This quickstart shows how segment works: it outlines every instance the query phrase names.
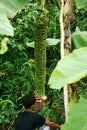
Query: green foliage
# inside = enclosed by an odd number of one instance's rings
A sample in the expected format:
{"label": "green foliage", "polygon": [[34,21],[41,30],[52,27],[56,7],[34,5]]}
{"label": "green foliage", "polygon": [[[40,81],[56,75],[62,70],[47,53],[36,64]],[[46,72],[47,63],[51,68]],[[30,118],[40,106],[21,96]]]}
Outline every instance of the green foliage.
{"label": "green foliage", "polygon": [[87,61],[87,55],[86,57],[87,49],[86,47],[82,47],[84,48],[77,49],[75,50],[70,54],[66,56],[58,62],[57,66],[56,67],[53,71],[51,77],[49,81],[49,85],[51,85],[50,87],[54,89],[59,89],[65,85],[73,83],[79,81],[79,80],[87,75],[87,67],[85,62]]}
{"label": "green foliage", "polygon": [[[9,37],[8,51],[3,55],[0,55],[0,90],[1,94],[0,97],[0,101],[4,101],[1,104],[0,108],[1,112],[0,119],[1,123],[0,126],[0,130],[4,130],[6,129],[13,130],[13,124],[16,116],[18,112],[22,109],[21,98],[24,93],[34,92],[35,88],[34,83],[34,77],[35,73],[34,72],[35,68],[34,57],[34,49],[27,47],[26,44],[27,43],[34,41],[33,36],[33,32],[34,28],[33,21],[34,21],[37,14],[38,4],[38,0],[34,0],[27,4],[25,8],[22,8],[13,19],[10,19],[11,24],[14,28],[14,37],[12,38]],[[65,117],[64,118],[63,97],[63,93],[58,91],[59,90],[51,90],[47,85],[48,80],[53,70],[57,63],[60,58],[60,45],[58,44],[54,46],[48,46],[47,51],[47,72],[46,70],[47,75],[46,90],[46,94],[48,98],[44,107],[42,114],[44,115],[53,121],[54,121],[61,124],[64,123]],[[59,11],[57,7],[56,2],[55,0],[50,0],[52,1],[47,1],[46,5],[46,9],[49,11],[49,16],[48,16],[50,20],[48,33],[48,37],[56,39],[60,39],[59,15]],[[80,26],[78,27],[83,31],[87,29],[87,24],[86,14],[87,16],[86,10],[82,10],[82,11],[75,10],[76,17],[72,25],[71,31],[75,30],[76,26]],[[85,94],[85,92],[87,84],[86,79],[82,82],[82,85],[80,81],[81,88],[83,87],[79,93],[81,93]],[[14,3],[16,1],[17,2],[21,2],[18,0],[19,1],[15,0],[14,1],[10,0],[11,4],[13,3],[18,7],[19,5]],[[13,13],[15,9],[13,8],[11,9],[10,7],[8,8],[12,10],[12,12],[10,12],[14,17]],[[8,1],[7,0],[1,0],[0,3],[6,2]],[[2,26],[7,29],[5,30],[9,29],[8,26]],[[5,35],[10,34],[6,32],[4,32],[8,34],[3,34]],[[2,16],[0,18],[1,18],[0,22],[1,24]],[[7,7],[10,4],[8,3],[7,3]],[[8,114],[6,115],[6,109]],[[4,18],[7,19],[7,16]],[[81,60],[81,62],[79,64],[83,62]],[[22,0],[21,5],[23,1]],[[51,42],[54,43],[54,41]],[[83,85],[84,82],[85,85]],[[0,6],[1,8],[1,3]],[[1,32],[1,27],[0,30]],[[64,62],[63,65],[65,64]],[[55,82],[57,81],[56,79]],[[7,106],[9,105],[10,107]],[[9,107],[9,112],[8,110]],[[6,120],[5,119],[6,116]]]}
{"label": "green foliage", "polygon": [[[34,87],[34,63],[32,59],[28,60],[25,56],[25,54],[21,54],[24,52],[20,53],[16,53],[18,54],[13,56],[13,53],[12,55],[12,59],[7,52],[7,56],[9,56],[9,62],[8,60],[2,63],[0,58],[0,67],[1,65],[0,71],[2,67],[2,72],[4,72],[4,76],[3,74],[0,78],[0,86],[2,102],[0,108],[1,112],[0,115],[0,119],[2,127],[0,129],[3,130],[7,128],[7,127],[11,127],[12,130],[13,128],[15,119],[18,112],[22,107],[21,102],[21,98],[24,93],[29,93],[33,92],[35,88]],[[13,103],[14,105],[15,106],[11,106],[10,102],[9,104],[8,101]],[[4,58],[8,59],[8,57],[4,56]],[[17,57],[16,58],[16,59],[13,58]],[[1,60],[3,61],[3,59]],[[21,58],[22,57],[24,58]]]}
{"label": "green foliage", "polygon": [[59,12],[56,1],[54,0],[50,1],[49,0],[46,4],[46,7],[49,12],[49,15],[48,15],[50,22],[49,23],[49,27],[48,34],[49,38],[55,38],[59,39],[60,37],[60,32],[59,19]]}
{"label": "green foliage", "polygon": [[[4,64],[2,61],[0,64],[1,64],[2,72],[6,73],[4,74],[6,75],[1,76],[1,84],[0,88],[2,88],[2,94],[10,94],[10,95],[13,101],[12,93],[14,95],[15,103],[16,101],[16,100],[19,94],[20,97],[24,92],[30,92],[32,87],[34,87],[34,65],[33,60],[29,60],[24,56],[25,54],[25,53],[23,54],[19,53],[18,55],[17,53],[17,57],[16,55],[11,56],[15,58],[16,57],[16,59],[12,59],[11,61],[10,57],[11,58],[10,56],[9,61],[5,61]],[[19,56],[23,56],[23,58],[20,58],[20,61],[19,58]],[[14,92],[16,92],[17,95],[16,96]],[[3,90],[7,89],[6,90],[6,91]],[[5,57],[7,58],[6,55]],[[14,62],[14,66],[13,64]]]}
{"label": "green foliage", "polygon": [[8,19],[6,14],[4,12],[0,11],[0,35],[2,35],[13,36],[14,32],[13,28],[10,23],[9,19]]}
{"label": "green foliage", "polygon": [[[5,123],[5,122],[1,124],[1,130],[4,130],[8,128],[12,130],[13,130],[13,124],[10,124],[13,122],[14,124],[14,120],[16,116],[20,109],[22,109],[21,98],[24,93],[34,92],[35,91],[34,78],[35,72],[34,74],[35,66],[33,58],[34,60],[34,51],[33,49],[26,46],[26,42],[27,43],[34,41],[33,36],[34,35],[33,32],[34,28],[33,21],[34,21],[37,14],[38,3],[34,3],[32,2],[28,4],[27,4],[26,8],[21,10],[21,12],[18,12],[16,16],[12,19],[11,18],[11,23],[14,28],[14,36],[13,38],[9,38],[8,50],[5,54],[0,56],[0,72],[4,73],[2,74],[4,75],[0,75],[0,83],[1,97],[4,101],[5,100],[7,99],[14,103],[14,111],[12,111],[11,116],[9,112],[9,114],[11,118],[7,117],[8,119],[11,123]],[[59,57],[59,44],[55,46],[49,46],[47,49],[47,81],[50,75],[50,74],[57,62]],[[58,19],[57,6],[56,8],[55,2],[48,6],[50,14],[49,16],[52,22],[49,25],[48,37],[52,37],[57,38],[57,32],[59,37],[59,33],[57,30],[59,29],[55,23]],[[50,112],[48,116],[50,115],[50,117],[49,118],[56,122],[59,120],[60,114],[57,118],[56,116],[57,114],[62,113],[63,106],[61,109],[62,109],[61,111],[59,111],[58,111],[56,106],[56,110],[52,108],[51,107],[51,102],[50,97],[54,97],[55,95],[55,93],[53,93],[53,90],[49,91],[48,87],[45,89],[47,90],[46,94],[49,100],[47,100],[46,105],[50,102],[49,107]],[[44,112],[43,113],[47,112],[47,107],[46,107]],[[6,106],[4,111],[4,113],[7,108]],[[56,100],[58,99],[58,96],[56,96]],[[61,123],[62,121],[62,116],[60,121]],[[61,101],[62,103],[62,107],[63,105],[63,101]],[[60,102],[58,101],[60,100],[56,101],[55,102]],[[52,116],[52,115],[54,115],[53,119]],[[52,43],[54,43],[53,41],[52,39]],[[11,111],[11,107],[9,110]],[[52,17],[51,15],[52,12]],[[2,110],[2,105],[1,108]],[[56,14],[57,12],[57,16]],[[56,17],[56,21],[55,19]],[[3,97],[4,95],[4,99]]]}
{"label": "green foliage", "polygon": [[23,0],[25,1],[21,0],[13,0],[15,1],[9,0],[0,0],[0,10],[6,11],[4,12],[6,13],[8,17],[14,16],[15,13],[19,10],[28,2],[30,1],[28,0]]}
{"label": "green foliage", "polygon": [[0,34],[2,35],[13,36],[14,35],[14,31],[13,28],[10,23],[7,17],[8,16],[9,17],[13,17],[19,9],[21,9],[26,3],[27,2],[29,1],[27,0],[22,1],[20,0],[21,1],[16,0],[12,1],[13,0],[0,0]]}
{"label": "green foliage", "polygon": [[71,24],[70,27],[71,25],[71,32],[73,33],[76,29],[76,27],[80,27],[78,28],[82,31],[86,31],[87,29],[87,8],[84,8],[80,10],[76,9],[75,5],[73,8],[73,12]]}
{"label": "green foliage", "polygon": [[33,23],[35,18],[35,17],[37,13],[37,3],[29,3],[31,4],[27,4],[26,8],[21,11],[20,13],[18,12],[16,16],[15,16],[13,20],[11,20],[12,24],[14,28],[14,34],[15,32],[14,37],[14,39],[16,43],[15,45],[19,44],[20,41],[20,44],[25,45],[23,46],[27,46],[25,44],[29,42],[33,41],[33,37],[34,33],[33,35],[34,27]]}
{"label": "green foliage", "polygon": [[73,49],[77,49],[83,47],[87,47],[87,31],[78,31],[76,30],[72,35],[72,47]]}
{"label": "green foliage", "polygon": [[[49,46],[57,45],[60,41],[59,39],[47,38],[46,40],[46,44],[47,48]],[[34,42],[29,42],[31,43],[26,43],[27,46],[30,47],[34,48]]]}
{"label": "green foliage", "polygon": [[[0,124],[2,123],[3,124],[3,123],[10,123],[10,120],[9,120],[10,119],[9,117],[10,117],[12,111],[13,112],[14,111],[14,105],[12,101],[10,101],[8,98],[7,100],[2,100],[2,99],[0,99],[0,111],[2,112],[0,113]],[[4,110],[4,109],[6,109]],[[10,109],[12,109],[10,110]],[[7,110],[5,111],[5,110]]]}
{"label": "green foliage", "polygon": [[87,8],[87,0],[75,0],[75,3],[77,7],[77,9],[80,9]]}
{"label": "green foliage", "polygon": [[78,26],[79,27],[81,31],[87,31],[87,7],[86,9],[78,10],[76,10],[76,14],[75,19],[76,26]]}
{"label": "green foliage", "polygon": [[49,38],[47,38],[47,46],[57,45],[60,41],[59,39]]}
{"label": "green foliage", "polygon": [[[26,47],[26,43],[29,41],[32,41],[33,37],[33,29],[32,25],[33,25],[31,22],[34,17],[32,19],[32,16],[35,16],[36,12],[35,11],[37,4],[37,3],[33,4],[30,4],[30,6],[27,5],[26,9],[23,9],[20,14],[19,11],[16,16],[11,20],[11,23],[14,28],[14,36],[12,39],[10,36],[9,41],[8,45],[7,43],[9,49],[8,50],[4,55],[0,55],[0,85],[1,99],[5,101],[7,100],[11,101],[14,105],[12,108],[7,105],[3,105],[6,104],[3,102],[0,108],[1,111],[2,109],[2,113],[0,113],[2,118],[0,118],[1,119],[0,130],[4,130],[6,129],[13,130],[14,122],[17,114],[22,107],[21,100],[22,95],[25,93],[30,93],[34,92],[35,88],[34,81],[34,76],[35,64],[33,58],[33,50]],[[8,107],[10,111],[8,116],[5,115],[6,109],[8,112]],[[4,116],[6,116],[6,120],[8,121],[8,124],[5,120]],[[0,40],[1,40],[4,38],[2,37]],[[3,106],[5,106],[4,108],[3,110]],[[32,33],[29,33],[30,32]]]}
{"label": "green foliage", "polygon": [[4,54],[8,49],[7,44],[9,40],[6,36],[5,38],[2,39],[0,46],[0,54]]}
{"label": "green foliage", "polygon": [[69,119],[65,122],[64,126],[63,124],[61,130],[67,130],[65,129],[70,130],[86,130],[87,128],[87,99],[85,99],[81,97],[79,101],[79,103],[75,103],[71,102],[69,105],[69,114],[68,112]]}
{"label": "green foliage", "polygon": [[81,79],[78,83],[79,88],[78,91],[79,95],[80,95],[85,98],[87,98],[87,75],[85,78]]}

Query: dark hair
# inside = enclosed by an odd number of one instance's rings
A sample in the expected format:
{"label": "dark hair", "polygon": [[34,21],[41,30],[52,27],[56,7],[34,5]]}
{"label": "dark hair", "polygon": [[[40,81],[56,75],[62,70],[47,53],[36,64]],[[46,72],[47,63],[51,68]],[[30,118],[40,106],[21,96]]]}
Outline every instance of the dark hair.
{"label": "dark hair", "polygon": [[30,108],[32,104],[33,105],[34,104],[36,100],[34,95],[29,94],[25,94],[22,98],[22,102],[25,108]]}

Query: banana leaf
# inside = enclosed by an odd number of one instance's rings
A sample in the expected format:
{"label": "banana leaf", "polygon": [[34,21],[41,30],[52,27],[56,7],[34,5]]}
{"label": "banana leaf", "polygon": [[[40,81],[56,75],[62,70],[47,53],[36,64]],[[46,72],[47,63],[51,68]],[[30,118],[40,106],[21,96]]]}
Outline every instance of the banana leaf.
{"label": "banana leaf", "polygon": [[[47,47],[50,46],[56,45],[61,41],[58,39],[48,38],[47,37],[46,42]],[[34,42],[29,42],[31,43],[26,43],[27,46],[33,48],[34,48]]]}
{"label": "banana leaf", "polygon": [[0,9],[0,35],[13,36],[14,34],[14,30],[11,24],[10,23],[9,19],[8,19],[6,14],[2,11]]}
{"label": "banana leaf", "polygon": [[13,17],[17,12],[18,11],[22,9],[23,7],[29,0],[0,0],[0,35],[14,36],[12,35],[14,35],[14,31],[12,25],[10,23],[9,19],[6,17]]}
{"label": "banana leaf", "polygon": [[3,10],[4,10],[8,17],[14,16],[16,12],[22,8],[28,1],[29,3],[29,0],[0,0],[0,9]]}
{"label": "banana leaf", "polygon": [[62,125],[61,130],[87,130],[87,99],[85,99],[81,97],[79,101],[79,103],[70,102],[69,107],[69,113],[68,114],[69,120],[66,121],[64,125]]}
{"label": "banana leaf", "polygon": [[75,0],[75,2],[77,9],[80,9],[87,8],[87,0]]}
{"label": "banana leaf", "polygon": [[73,49],[77,49],[83,47],[87,47],[87,31],[79,31],[81,30],[77,31],[77,30],[73,33],[72,34],[72,38],[71,36],[72,40],[72,47]]}
{"label": "banana leaf", "polygon": [[86,76],[87,74],[87,47],[81,47],[83,48],[75,49],[71,54],[67,55],[58,62],[57,65],[53,71],[49,80],[48,84],[49,84],[51,88],[56,89],[60,89],[65,85],[77,82],[78,81],[82,78]]}

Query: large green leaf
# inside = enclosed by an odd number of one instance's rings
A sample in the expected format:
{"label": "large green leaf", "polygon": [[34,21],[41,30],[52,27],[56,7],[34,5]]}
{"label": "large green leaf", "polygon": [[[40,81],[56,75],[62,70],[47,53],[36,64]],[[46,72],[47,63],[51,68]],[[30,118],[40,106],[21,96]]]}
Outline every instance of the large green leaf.
{"label": "large green leaf", "polygon": [[13,17],[16,13],[16,12],[22,8],[26,3],[27,2],[30,0],[0,0],[0,35],[2,35],[13,36],[14,30],[13,32],[13,28],[10,23],[7,17],[8,16],[9,17]]}
{"label": "large green leaf", "polygon": [[80,103],[75,103],[71,102],[69,105],[69,113],[68,114],[69,118],[61,128],[63,128],[60,130],[87,130],[87,99],[85,99],[81,98],[79,102]]}
{"label": "large green leaf", "polygon": [[60,39],[48,38],[47,37],[46,43],[47,41],[47,46],[51,46],[56,45],[60,42]]}
{"label": "large green leaf", "polygon": [[0,9],[4,10],[6,13],[8,17],[9,15],[9,17],[14,15],[17,11],[23,7],[29,0],[0,0]]}
{"label": "large green leaf", "polygon": [[0,44],[0,54],[5,54],[3,53],[7,52],[8,49],[7,44],[9,40],[9,39],[5,37],[5,39],[4,37]]}
{"label": "large green leaf", "polygon": [[[46,41],[47,46],[51,46],[56,45],[61,41],[59,39],[47,38]],[[29,42],[31,43],[26,43],[27,46],[34,48],[34,42]]]}
{"label": "large green leaf", "polygon": [[87,31],[77,31],[73,33],[72,36],[72,48],[75,49],[82,47],[86,47],[85,46],[87,47]]}
{"label": "large green leaf", "polygon": [[10,23],[10,22],[7,17],[7,16],[4,12],[0,10],[0,34],[2,35],[13,36],[14,32],[13,28]]}
{"label": "large green leaf", "polygon": [[77,9],[87,8],[87,0],[75,0],[75,3],[77,7]]}
{"label": "large green leaf", "polygon": [[70,54],[65,56],[64,58],[59,61],[57,65],[53,71],[51,76],[49,82],[50,87],[54,89],[59,89],[65,85],[73,83],[79,81],[79,80],[87,75],[87,47],[82,47],[84,48],[76,49]]}

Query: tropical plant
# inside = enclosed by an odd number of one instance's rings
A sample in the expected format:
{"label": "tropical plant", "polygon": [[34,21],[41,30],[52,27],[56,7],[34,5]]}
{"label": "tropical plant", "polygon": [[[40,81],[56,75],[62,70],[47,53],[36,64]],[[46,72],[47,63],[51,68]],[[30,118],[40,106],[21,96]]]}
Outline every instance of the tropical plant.
{"label": "tropical plant", "polygon": [[68,116],[69,114],[69,120],[66,121],[64,125],[62,125],[61,129],[63,130],[67,130],[65,129],[70,130],[78,130],[76,129],[82,130],[86,130],[87,128],[87,116],[86,118],[87,110],[86,112],[87,108],[87,104],[86,106],[87,99],[85,99],[81,97],[79,101],[79,103],[70,102],[69,107],[69,111]]}
{"label": "tropical plant", "polygon": [[[1,34],[0,36],[2,37],[0,39],[1,43],[0,54],[4,54],[5,55],[0,55],[0,89],[1,93],[0,100],[0,107],[1,111],[0,118],[0,128],[1,130],[8,129],[13,129],[14,125],[14,123],[16,116],[18,110],[21,109],[21,105],[20,100],[21,102],[21,96],[25,93],[31,92],[34,91],[34,60],[32,59],[33,57],[30,58],[30,53],[28,56],[28,52],[27,48],[24,45],[25,41],[23,41],[24,39],[24,37],[21,43],[21,36],[20,39],[18,35],[21,31],[21,35],[24,30],[26,31],[25,25],[22,29],[20,25],[24,25],[19,23],[21,22],[19,21],[16,21],[16,15],[12,20],[12,18],[10,19],[11,23],[10,25],[13,29],[14,26],[14,38],[8,37],[6,36],[11,36],[9,33],[9,32]],[[22,15],[18,12],[17,13],[16,11],[17,15],[19,14],[19,20],[21,20]],[[2,27],[4,27],[5,27],[3,32],[5,32],[6,27],[9,27],[7,21],[7,24]],[[18,10],[15,5],[16,5],[16,3],[8,9],[13,9],[13,6]],[[1,2],[5,4],[8,1],[0,1]],[[21,3],[20,2],[19,6],[24,4]],[[18,28],[21,28],[19,32]],[[11,105],[10,103],[14,104],[15,105]],[[25,38],[26,42],[28,41]],[[13,2],[17,2],[17,1],[15,1]],[[22,2],[24,3],[26,1]],[[8,4],[7,4],[8,6],[10,5]],[[15,22],[15,23],[13,22],[14,20]],[[27,25],[29,24],[27,23],[26,23]],[[15,11],[13,11],[14,12],[15,14]],[[11,0],[10,2],[12,2]],[[0,5],[2,5],[1,3]],[[22,5],[21,7],[23,7]],[[2,26],[0,26],[1,28]],[[8,48],[7,46],[8,44]],[[9,111],[8,109],[9,107]],[[18,2],[19,3],[19,0]],[[6,5],[5,6],[6,8]],[[3,23],[4,25],[4,22]]]}
{"label": "tropical plant", "polygon": [[[1,120],[0,128],[1,130],[8,129],[13,129],[13,124],[7,123],[6,122],[7,119],[7,121],[12,121],[14,124],[14,119],[18,111],[22,108],[21,103],[21,96],[25,93],[31,92],[35,92],[35,83],[34,79],[35,71],[34,53],[34,49],[31,48],[26,46],[27,43],[34,41],[33,38],[34,22],[38,13],[38,11],[42,11],[38,7],[38,1],[36,0],[35,0],[33,4],[33,0],[32,2],[26,5],[26,8],[20,8],[21,12],[19,10],[14,18],[11,17],[8,26],[9,27],[5,33],[4,30],[0,39],[1,43],[1,48],[0,53],[5,55],[0,55],[0,81],[1,97],[0,101],[1,105],[1,111],[0,122]],[[59,52],[60,54],[59,44],[56,43],[61,41],[59,40],[46,38],[45,37],[45,42],[47,42],[47,64],[46,73],[47,79],[45,87],[46,88],[46,92],[45,92],[48,97],[48,99],[46,102],[46,106],[42,112],[45,116],[44,111],[46,112],[46,116],[54,121],[61,123],[64,123],[65,117],[64,117],[63,94],[62,89],[63,85],[71,84],[80,80],[79,83],[80,84],[85,87],[84,88],[84,92],[86,89],[86,77],[83,81],[79,79],[82,78],[87,74],[86,70],[86,66],[83,64],[86,63],[86,54],[87,48],[85,47],[86,45],[86,32],[84,32],[84,28],[83,27],[83,32],[77,29],[79,31],[73,32],[78,24],[79,25],[80,22],[77,24],[77,20],[73,27],[73,22],[71,25],[73,28],[72,33],[73,31],[72,36],[73,50],[77,49],[70,54],[66,56],[61,60],[57,63],[57,61],[58,61],[60,57]],[[56,2],[53,0],[51,1],[47,1],[46,6],[46,7],[49,12],[48,16],[50,20],[48,32],[48,37],[52,38],[56,38],[58,39],[60,36],[59,21],[58,23],[59,15],[59,9],[57,9]],[[79,18],[79,10],[81,14],[81,11],[82,7],[86,8],[86,0],[81,1],[82,6],[78,0],[74,0],[78,8],[75,11]],[[50,89],[48,85],[47,86],[47,82],[53,69],[54,71],[53,72],[51,76],[52,76],[49,83],[50,83],[52,88],[54,87],[54,90]],[[62,129],[66,129],[71,130],[73,127],[68,128],[69,124],[69,122],[65,122],[65,126],[62,127]],[[8,105],[12,107],[12,114],[10,110],[7,116],[4,110],[8,109]],[[7,16],[6,14],[2,16],[8,21]],[[70,115],[70,121],[74,120],[75,117],[73,115],[73,119]],[[80,100],[81,104],[74,104],[80,107],[81,107],[82,102]],[[58,89],[57,85],[59,85],[60,91],[55,89]],[[3,0],[0,2],[7,2],[7,0]],[[60,80],[57,82],[61,84],[56,84],[59,77]],[[30,44],[32,45],[34,48],[34,42]],[[74,115],[74,109],[73,112],[69,111],[69,113],[73,113]],[[14,32],[14,36],[12,39],[13,34],[12,29]],[[71,61],[72,61],[74,65],[72,67]],[[79,92],[83,90],[82,86]],[[40,36],[40,40],[44,41],[41,37]],[[6,116],[6,120],[3,120],[5,119],[1,119],[5,117]],[[18,2],[20,1],[15,0],[14,2]],[[82,45],[83,40],[85,45]],[[85,29],[86,28],[86,24],[84,24]],[[77,72],[79,72],[78,75],[78,79],[77,76]],[[58,66],[54,69],[54,67],[57,65]],[[85,13],[85,8],[84,10],[84,14],[87,14]],[[87,15],[83,15],[84,18]],[[9,50],[8,51],[7,44],[9,48]],[[81,68],[77,67],[81,65]],[[60,70],[60,68],[62,70],[62,74]],[[73,68],[76,71],[72,71]],[[3,109],[3,106],[5,106],[5,109]],[[70,79],[70,73],[71,75],[72,76]],[[12,37],[7,37],[8,35]],[[50,44],[54,46],[49,46]],[[38,41],[36,38],[36,42]],[[68,70],[69,67],[70,72]],[[76,127],[78,130],[79,128]],[[9,3],[6,4],[9,5]],[[84,48],[81,47],[84,46]],[[26,1],[21,1],[24,2]],[[15,3],[13,4],[16,5]],[[41,27],[40,30],[41,32]],[[82,42],[79,41],[81,40]],[[53,45],[55,44],[56,46]],[[69,63],[68,65],[66,64]],[[60,75],[58,74],[61,73]],[[56,78],[57,80],[54,79]],[[62,81],[61,83],[59,82]],[[14,104],[16,105],[11,105]],[[48,109],[48,114],[47,112]]]}
{"label": "tropical plant", "polygon": [[[70,84],[74,82],[74,83],[76,82],[87,75],[87,72],[83,69],[80,67],[79,69],[78,65],[77,66],[79,58],[80,57],[81,59],[79,60],[81,60],[79,65],[81,65],[81,61],[85,59],[86,51],[87,53],[87,49],[86,47],[84,48],[78,49],[71,54],[70,54],[67,56],[63,57],[64,58],[60,60],[57,65],[53,72],[49,81],[49,84],[51,84],[51,88],[58,89],[64,86],[65,85]],[[77,36],[76,38],[74,34],[72,37],[74,43],[80,44],[79,47],[84,46],[85,46],[87,42],[87,40],[84,39],[84,36],[81,37],[82,41],[84,41],[83,43],[81,42],[78,43],[78,41],[80,41],[80,37],[77,38]],[[61,43],[63,46],[62,45],[63,49],[63,56],[64,56],[64,34],[63,29],[64,29],[62,25],[61,27],[61,31],[62,35],[61,38],[62,36],[61,41],[62,39]],[[78,0],[74,1],[76,2],[77,8],[82,8],[82,6],[86,7],[87,5],[86,6],[82,3],[86,2],[87,4],[87,1],[83,0],[85,1],[81,3],[83,4],[81,5],[80,6],[81,2],[80,4]],[[63,22],[61,22],[63,19],[62,18],[63,13],[62,15],[64,1],[61,1],[62,5],[61,10],[61,21],[60,20],[61,24],[64,25],[61,23]],[[68,60],[65,62],[63,61],[67,58],[70,58],[71,56],[71,62],[70,59],[66,59]],[[69,130],[73,128],[74,127],[67,127],[67,129]],[[74,129],[80,129],[76,127],[75,127]],[[59,83],[62,81],[63,84]],[[82,54],[83,56],[83,58],[81,58]],[[67,70],[65,66],[69,67],[67,68]],[[81,69],[80,72],[79,74],[79,70],[80,69]],[[76,56],[76,55],[78,55],[77,59]],[[68,76],[69,78],[69,83],[68,80]],[[85,44],[85,45],[81,45],[81,44]],[[69,63],[71,63],[71,67],[70,65]],[[60,63],[61,61],[62,63],[62,64]],[[65,71],[68,70],[68,72]],[[73,76],[77,75],[76,76],[76,77]],[[66,109],[65,112],[67,112]],[[72,76],[69,75],[71,74]],[[62,127],[65,128],[66,128],[66,127]],[[76,35],[78,35],[77,33]],[[77,40],[78,38],[79,40]],[[75,63],[74,61],[75,59]],[[66,62],[66,66],[65,64]],[[86,68],[85,70],[87,70]],[[77,72],[75,71],[77,70]],[[70,125],[69,123],[68,125]],[[81,52],[83,53],[80,53]],[[70,68],[72,69],[69,69]],[[76,75],[75,73],[76,72]],[[67,120],[66,121],[67,123]],[[86,127],[85,128],[86,130]]]}
{"label": "tropical plant", "polygon": [[22,9],[24,5],[29,1],[27,0],[22,1],[20,0],[21,1],[15,0],[14,1],[8,0],[1,0],[0,3],[0,16],[1,14],[0,19],[1,17],[0,22],[0,34],[2,35],[13,36],[13,28],[10,23],[8,18],[6,17],[12,18],[10,17],[14,17],[14,16],[17,12],[17,11]]}
{"label": "tropical plant", "polygon": [[51,77],[49,81],[49,85],[50,84],[52,85],[49,87],[56,89],[61,89],[61,87],[63,87],[65,85],[73,83],[79,81],[79,80],[87,75],[87,70],[86,63],[85,63],[87,60],[86,54],[87,52],[87,47],[83,47],[75,50],[70,54],[66,56],[58,62],[57,66],[55,68],[52,73]]}
{"label": "tropical plant", "polygon": [[4,38],[0,38],[0,43],[1,41],[0,46],[1,46],[0,49],[0,54],[4,54],[8,49],[7,44],[8,38],[6,38],[6,36],[11,36],[13,37],[14,34],[14,30],[11,24],[10,23],[10,22],[8,18],[13,18],[14,16],[17,12],[17,11],[21,10],[28,1],[28,0],[21,1],[15,0],[14,1],[8,0],[1,0],[0,3],[0,36],[4,36],[3,35],[5,36]]}

